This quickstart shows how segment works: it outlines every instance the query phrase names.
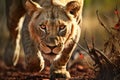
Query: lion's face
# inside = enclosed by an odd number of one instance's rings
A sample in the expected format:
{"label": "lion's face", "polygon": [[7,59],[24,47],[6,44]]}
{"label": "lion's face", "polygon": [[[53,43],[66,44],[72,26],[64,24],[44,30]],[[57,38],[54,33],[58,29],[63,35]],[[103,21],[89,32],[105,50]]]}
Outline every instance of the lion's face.
{"label": "lion's face", "polygon": [[[72,38],[73,30],[73,25],[77,25],[75,26],[78,27],[75,17],[77,15],[77,11],[79,11],[80,6],[75,7],[75,13],[73,9],[69,10],[70,6],[65,7],[58,5],[52,5],[48,7],[48,6],[43,8],[39,7],[39,8],[32,4],[28,3],[30,5],[26,6],[31,8],[31,6],[35,8],[29,13],[33,15],[32,16],[31,20],[29,24],[29,28],[30,34],[33,39],[34,40],[35,40],[38,45],[40,49],[44,54],[52,56],[53,54],[53,56],[58,54],[63,51],[63,49],[67,46],[67,42],[70,38],[71,36]],[[34,13],[33,11],[34,9]]]}

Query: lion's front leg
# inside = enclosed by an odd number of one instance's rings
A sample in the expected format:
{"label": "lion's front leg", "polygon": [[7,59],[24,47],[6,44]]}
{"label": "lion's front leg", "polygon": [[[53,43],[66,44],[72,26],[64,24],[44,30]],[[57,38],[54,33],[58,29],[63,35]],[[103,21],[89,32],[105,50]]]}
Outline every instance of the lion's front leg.
{"label": "lion's front leg", "polygon": [[[64,65],[60,65],[62,64],[62,62],[56,61],[51,65],[50,70],[50,80],[53,80],[57,78],[62,78],[67,79],[71,77],[70,74],[66,69],[67,60],[66,62],[63,62]],[[69,59],[69,58],[68,57],[68,59]],[[63,60],[64,60],[64,59],[63,58]]]}
{"label": "lion's front leg", "polygon": [[[37,43],[36,45],[35,43],[32,39],[31,41],[31,37],[30,37],[27,25],[28,24],[23,24],[22,33],[21,32],[22,36],[22,43],[25,55],[26,70],[32,72],[37,72],[43,70],[44,66],[44,61],[42,56],[37,47]],[[26,15],[25,22],[24,23],[30,22],[29,21],[29,19]]]}
{"label": "lion's front leg", "polygon": [[62,55],[51,64],[50,73],[50,79],[53,80],[56,78],[62,78],[66,79],[70,78],[70,73],[66,70],[66,66],[68,62],[75,47],[75,44],[71,44],[70,46],[69,44],[69,47],[63,50]]}
{"label": "lion's front leg", "polygon": [[[26,38],[21,39],[24,41],[22,41],[25,55],[25,56],[26,70],[31,72],[35,72],[42,71],[44,68],[44,61],[40,51],[37,49],[37,47],[33,41],[28,38],[30,37]],[[24,34],[23,38],[25,36]]]}
{"label": "lion's front leg", "polygon": [[41,72],[44,68],[44,60],[40,52],[38,52],[37,55],[30,54],[26,54],[25,57],[26,62],[25,60],[26,63],[26,70],[32,72]]}
{"label": "lion's front leg", "polygon": [[[36,48],[35,44],[30,41],[30,43],[29,44],[23,44],[24,48],[25,56],[26,70],[31,72],[35,72],[42,71],[44,68],[44,60],[42,56],[40,51]],[[25,43],[25,41],[23,42]],[[28,40],[27,42],[29,42]]]}

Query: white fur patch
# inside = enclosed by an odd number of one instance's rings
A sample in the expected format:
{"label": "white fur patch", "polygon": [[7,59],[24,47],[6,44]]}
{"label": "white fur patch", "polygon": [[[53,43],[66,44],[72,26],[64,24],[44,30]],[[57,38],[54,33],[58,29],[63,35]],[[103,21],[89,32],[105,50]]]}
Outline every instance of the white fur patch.
{"label": "white fur patch", "polygon": [[16,45],[13,58],[13,64],[15,67],[18,62],[20,54],[20,49],[21,51],[20,47],[20,43],[21,35],[20,34],[22,27],[25,16],[22,16],[19,21],[18,25],[19,26],[15,29],[18,30],[18,33],[16,41]]}

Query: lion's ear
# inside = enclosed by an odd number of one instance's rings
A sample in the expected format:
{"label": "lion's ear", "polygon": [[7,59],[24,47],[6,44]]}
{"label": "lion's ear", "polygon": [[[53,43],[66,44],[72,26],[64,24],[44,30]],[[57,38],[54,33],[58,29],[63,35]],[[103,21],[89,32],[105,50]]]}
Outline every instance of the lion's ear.
{"label": "lion's ear", "polygon": [[41,9],[40,5],[38,3],[34,2],[31,0],[27,0],[25,4],[25,7],[29,15],[32,15],[36,10]]}
{"label": "lion's ear", "polygon": [[72,1],[68,3],[67,3],[66,7],[66,11],[75,16],[76,17],[79,13],[81,6],[81,4],[77,1]]}

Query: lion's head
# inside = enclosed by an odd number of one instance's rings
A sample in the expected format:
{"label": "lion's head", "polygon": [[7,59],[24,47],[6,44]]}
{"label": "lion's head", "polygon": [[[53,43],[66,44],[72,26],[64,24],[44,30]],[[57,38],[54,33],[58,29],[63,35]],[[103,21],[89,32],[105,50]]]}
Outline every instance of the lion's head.
{"label": "lion's head", "polygon": [[51,4],[46,4],[42,7],[38,4],[30,0],[27,0],[26,4],[26,8],[28,12],[28,13],[31,17],[31,19],[29,23],[29,31],[32,38],[39,46],[40,49],[44,54],[52,56],[52,55],[56,55],[63,51],[64,48],[68,46],[70,38],[75,38],[75,35],[80,35],[78,34],[77,34],[78,28],[80,32],[79,24],[81,20],[81,12],[82,6],[79,2],[75,1],[68,2],[65,6],[59,4],[53,3],[51,0]]}

